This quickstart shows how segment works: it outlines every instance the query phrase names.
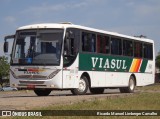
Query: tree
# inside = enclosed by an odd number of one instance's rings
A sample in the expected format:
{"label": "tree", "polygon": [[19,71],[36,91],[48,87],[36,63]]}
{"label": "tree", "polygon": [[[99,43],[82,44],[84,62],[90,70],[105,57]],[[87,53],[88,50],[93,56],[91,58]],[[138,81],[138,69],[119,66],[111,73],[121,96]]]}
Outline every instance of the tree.
{"label": "tree", "polygon": [[157,68],[159,68],[160,70],[160,56],[159,54],[156,58],[156,64]]}
{"label": "tree", "polygon": [[[2,88],[4,83],[8,83],[9,81],[9,63],[7,62],[7,58],[3,56],[1,57],[0,58],[0,86],[1,84]],[[2,78],[6,77],[5,78],[5,79]],[[8,80],[7,81],[7,79],[8,79]]]}
{"label": "tree", "polygon": [[[156,58],[156,66],[160,71],[160,52]],[[156,82],[160,83],[160,73],[156,73]]]}

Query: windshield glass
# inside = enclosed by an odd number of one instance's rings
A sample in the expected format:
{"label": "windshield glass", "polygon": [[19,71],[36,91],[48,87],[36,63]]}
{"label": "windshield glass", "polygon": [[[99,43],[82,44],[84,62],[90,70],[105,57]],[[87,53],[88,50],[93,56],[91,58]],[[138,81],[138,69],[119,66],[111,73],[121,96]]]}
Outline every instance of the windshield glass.
{"label": "windshield glass", "polygon": [[30,30],[18,31],[16,35],[16,39],[14,45],[12,59],[12,64],[41,64],[49,64],[58,65],[60,64],[60,60],[62,44],[63,34],[63,30],[53,29],[55,30]]}

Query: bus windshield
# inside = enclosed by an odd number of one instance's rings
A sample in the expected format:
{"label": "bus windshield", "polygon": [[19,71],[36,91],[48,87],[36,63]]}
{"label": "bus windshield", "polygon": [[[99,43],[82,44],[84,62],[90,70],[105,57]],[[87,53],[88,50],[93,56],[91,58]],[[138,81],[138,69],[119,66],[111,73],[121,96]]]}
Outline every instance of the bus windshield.
{"label": "bus windshield", "polygon": [[60,63],[60,57],[62,46],[63,34],[63,30],[55,29],[50,29],[46,30],[28,30],[18,31],[16,34],[16,38],[14,44],[12,58],[11,62],[12,64],[27,65],[40,65],[44,64],[55,65],[59,65]]}

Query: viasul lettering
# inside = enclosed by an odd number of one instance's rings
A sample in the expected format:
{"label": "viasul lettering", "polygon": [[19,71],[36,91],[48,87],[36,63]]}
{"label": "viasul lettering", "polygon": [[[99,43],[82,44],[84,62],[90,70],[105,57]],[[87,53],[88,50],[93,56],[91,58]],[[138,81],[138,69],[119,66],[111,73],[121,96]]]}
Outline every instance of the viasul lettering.
{"label": "viasul lettering", "polygon": [[100,68],[105,68],[110,69],[108,68],[115,69],[123,69],[123,70],[127,69],[126,60],[117,59],[113,59],[105,58],[107,59],[96,57],[91,57],[92,63],[92,67],[95,68],[95,67]]}

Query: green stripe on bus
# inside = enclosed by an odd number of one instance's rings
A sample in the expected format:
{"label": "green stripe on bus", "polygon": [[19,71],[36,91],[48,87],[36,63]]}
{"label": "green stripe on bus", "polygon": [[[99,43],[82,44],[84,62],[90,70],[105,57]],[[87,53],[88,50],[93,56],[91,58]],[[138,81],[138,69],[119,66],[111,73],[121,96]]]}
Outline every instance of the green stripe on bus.
{"label": "green stripe on bus", "polygon": [[[82,71],[103,71],[120,72],[129,72],[131,65],[133,65],[132,62],[134,58],[130,57],[118,56],[108,55],[98,54],[84,53],[80,53],[79,56],[79,70]],[[140,72],[144,73],[145,72],[148,61],[149,60],[143,59],[140,69]]]}
{"label": "green stripe on bus", "polygon": [[125,72],[129,72],[129,71],[133,58],[117,56],[104,55],[100,54],[92,54],[86,53],[88,54],[82,53],[80,53],[79,56],[79,70],[92,71],[110,71]]}
{"label": "green stripe on bus", "polygon": [[140,72],[144,73],[146,69],[148,61],[147,59],[143,59],[143,61],[141,65]]}

